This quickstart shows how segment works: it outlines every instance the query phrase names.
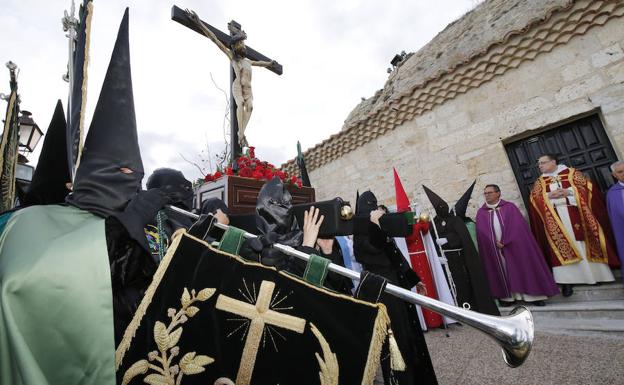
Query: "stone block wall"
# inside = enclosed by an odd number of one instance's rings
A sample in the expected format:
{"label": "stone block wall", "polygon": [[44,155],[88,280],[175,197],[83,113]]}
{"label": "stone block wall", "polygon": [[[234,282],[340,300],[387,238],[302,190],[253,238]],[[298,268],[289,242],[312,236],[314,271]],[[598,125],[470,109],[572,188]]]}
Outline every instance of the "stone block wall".
{"label": "stone block wall", "polygon": [[522,64],[518,67],[429,111],[343,156],[312,171],[310,176],[319,200],[340,196],[353,202],[357,191],[373,190],[380,202],[390,205],[395,203],[392,167],[396,168],[411,199],[417,201],[427,210],[430,205],[420,185],[425,184],[451,203],[455,202],[476,178],[477,184],[468,212],[471,217],[483,202],[482,189],[485,184],[495,183],[501,186],[503,198],[514,202],[525,211],[520,191],[503,145],[530,132],[550,128],[567,119],[598,111],[604,126],[618,157],[622,160],[624,153],[624,22],[618,17],[601,26],[594,27],[581,36],[575,37],[565,44]]}

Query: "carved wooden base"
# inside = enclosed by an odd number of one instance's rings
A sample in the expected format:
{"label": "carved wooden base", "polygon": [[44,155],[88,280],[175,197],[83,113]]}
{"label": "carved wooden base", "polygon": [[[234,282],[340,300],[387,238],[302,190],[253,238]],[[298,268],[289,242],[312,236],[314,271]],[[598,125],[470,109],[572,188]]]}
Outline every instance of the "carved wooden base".
{"label": "carved wooden base", "polygon": [[[202,202],[210,198],[216,197],[224,201],[232,214],[250,214],[255,213],[256,202],[258,194],[260,190],[266,181],[260,181],[255,179],[236,176],[223,176],[219,180],[212,182],[207,182],[196,189],[194,206],[199,209]],[[297,186],[289,185],[288,189],[292,196],[293,204],[306,203],[315,201],[315,189],[308,187],[297,188]]]}

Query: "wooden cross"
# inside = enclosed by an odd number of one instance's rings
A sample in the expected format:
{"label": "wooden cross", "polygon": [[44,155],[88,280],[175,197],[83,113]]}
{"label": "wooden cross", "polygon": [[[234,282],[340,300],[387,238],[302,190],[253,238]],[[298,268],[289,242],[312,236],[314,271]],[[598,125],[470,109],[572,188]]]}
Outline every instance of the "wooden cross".
{"label": "wooden cross", "polygon": [[274,311],[269,308],[276,283],[269,281],[262,281],[256,303],[252,304],[221,295],[217,299],[216,308],[251,320],[244,347],[236,380],[236,385],[249,385],[253,371],[260,342],[264,331],[265,325],[271,325],[276,326],[302,334],[305,328],[306,320]]}
{"label": "wooden cross", "polygon": [[[230,65],[230,124],[231,136],[230,151],[232,164],[236,158],[242,154],[242,150],[239,141],[238,135],[237,104],[233,97],[232,86],[236,78],[234,68]],[[282,65],[272,60],[248,46],[246,46],[246,52],[244,56],[248,59],[257,62],[271,62],[273,63],[265,68],[279,75],[283,74],[283,69]],[[218,41],[226,47],[230,47],[235,30],[241,30],[241,25],[234,21],[230,21],[230,35],[224,33],[210,25],[200,20],[203,25],[215,35]],[[203,35],[205,35],[198,26],[192,21],[184,10],[174,5],[172,11],[171,19]]]}

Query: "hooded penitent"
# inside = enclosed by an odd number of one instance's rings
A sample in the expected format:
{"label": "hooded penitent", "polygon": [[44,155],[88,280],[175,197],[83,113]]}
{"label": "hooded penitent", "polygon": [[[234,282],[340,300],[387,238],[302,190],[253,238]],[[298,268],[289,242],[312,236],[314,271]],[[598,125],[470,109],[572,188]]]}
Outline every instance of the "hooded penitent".
{"label": "hooded penitent", "polygon": [[372,211],[377,209],[378,205],[377,200],[374,194],[370,191],[366,191],[358,196],[356,202],[356,215],[368,215]]}
{"label": "hooded penitent", "polygon": [[463,219],[466,219],[466,213],[469,201],[470,201],[474,187],[476,183],[476,179],[462,196],[455,204],[454,207],[455,215]]}
{"label": "hooded penitent", "polygon": [[438,195],[424,185],[422,186],[435,211],[437,216],[444,218],[448,217],[450,213],[449,210],[449,204],[445,201]]}
{"label": "hooded penitent", "polygon": [[266,230],[281,234],[285,234],[294,231],[299,232],[297,225],[291,212],[292,203],[292,199],[291,195],[279,178],[275,177],[264,185],[259,193],[257,200],[256,209],[258,215]]}
{"label": "hooded penitent", "polygon": [[120,27],[108,69],[85,143],[81,159],[74,182],[73,193],[66,199],[69,204],[103,217],[122,211],[127,203],[139,191],[144,173],[138,142],[131,77],[128,32],[128,12],[126,11]]}
{"label": "hooded penitent", "polygon": [[[128,15],[127,10],[122,22],[110,65],[96,109],[81,166],[75,181],[75,193],[68,198],[69,205],[34,205],[13,213],[0,240],[0,360],[0,384],[115,384],[114,349],[115,345],[113,301],[115,297],[111,277],[110,254],[107,242],[109,238],[103,217],[123,207],[140,186],[142,168],[136,138],[128,53]],[[134,170],[133,174],[120,173],[121,166]]]}
{"label": "hooded penitent", "polygon": [[[423,241],[423,234],[427,233],[429,227],[429,223],[422,223],[419,221],[412,226],[412,231],[405,239],[409,255],[405,256],[410,260],[412,268],[421,279],[427,289],[426,295],[434,299],[438,299],[436,284],[433,274],[435,271],[425,250],[425,245]],[[397,207],[397,211],[402,212],[410,211],[409,199],[404,189],[397,171],[393,169]],[[443,322],[442,316],[426,308],[422,308],[422,312],[427,328],[433,328],[440,327]],[[444,277],[435,277],[444,280]]]}
{"label": "hooded penitent", "polygon": [[[392,377],[397,384],[437,384],[435,375],[422,332],[419,325],[415,306],[383,292],[380,301],[386,305],[390,318],[395,339],[406,364],[406,370],[391,372],[390,354],[385,349],[382,353],[382,369],[386,383],[390,383]],[[383,229],[383,223],[381,219],[382,229],[368,219],[369,229],[366,235],[355,234],[353,243],[355,259],[362,264],[364,269],[383,277],[392,283],[410,290],[421,280],[410,267],[391,237]],[[369,216],[370,212],[378,208],[378,202],[376,196],[370,191],[366,191],[358,196],[356,207],[356,216],[363,218]]]}
{"label": "hooded penitent", "polygon": [[446,240],[446,242],[440,245],[447,259],[453,282],[456,289],[456,299],[457,305],[483,313],[494,315],[500,315],[491,294],[478,253],[466,225],[462,219],[449,213],[448,204],[438,195],[424,185],[422,186],[437,214],[433,221],[437,235],[441,241]]}
{"label": "hooded penitent", "polygon": [[31,182],[25,195],[23,202],[24,206],[37,204],[42,205],[63,203],[69,191],[67,187],[71,180],[67,158],[64,156],[66,151],[66,125],[62,103],[58,100],[51,122],[46,133],[38,163]]}
{"label": "hooded penitent", "polygon": [[478,248],[477,242],[476,229],[476,225],[473,219],[466,216],[467,207],[471,197],[476,181],[475,180],[454,206],[455,215],[463,220],[470,234],[472,240],[476,248]]}
{"label": "hooded penitent", "polygon": [[[257,199],[256,210],[257,214],[256,221],[257,228],[265,244],[280,243],[288,246],[297,247],[301,245],[303,240],[303,232],[299,229],[296,221],[291,213],[292,201],[291,195],[279,178],[275,177],[264,185],[260,191]],[[291,257],[287,256],[276,249],[269,247],[264,247],[261,252],[261,260],[263,264],[274,266],[290,271],[296,274],[302,274],[304,265]]]}
{"label": "hooded penitent", "polygon": [[[143,215],[127,214],[118,217],[123,221],[124,226],[140,244],[145,245],[145,237],[147,233],[147,242],[150,252],[161,259],[174,232],[182,228],[188,230],[193,224],[193,220],[188,216],[166,207],[159,209],[153,218],[147,219],[147,223],[138,222],[135,220]],[[158,189],[166,199],[167,203],[187,211],[192,210],[193,196],[192,183],[186,179],[180,171],[169,168],[159,168],[152,173],[147,180],[146,186],[148,191]],[[142,204],[139,211],[146,211]],[[140,199],[137,195],[133,201]],[[140,196],[146,196],[142,192]],[[127,206],[130,208],[132,204]]]}
{"label": "hooded penitent", "polygon": [[159,168],[152,173],[148,179],[146,185],[147,189],[160,188],[170,199],[171,204],[186,210],[191,210],[192,208],[193,191],[191,182],[186,179],[181,171],[169,168]]}

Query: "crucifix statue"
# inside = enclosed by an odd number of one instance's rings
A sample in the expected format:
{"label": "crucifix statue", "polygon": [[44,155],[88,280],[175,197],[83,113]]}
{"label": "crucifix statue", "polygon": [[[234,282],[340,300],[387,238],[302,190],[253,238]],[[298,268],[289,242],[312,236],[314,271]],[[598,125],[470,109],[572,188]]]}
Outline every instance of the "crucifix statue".
{"label": "crucifix statue", "polygon": [[275,61],[268,58],[245,45],[246,33],[241,29],[241,25],[234,21],[228,23],[229,36],[200,20],[195,12],[187,10],[183,11],[175,5],[172,10],[172,19],[208,37],[229,58],[231,67],[230,108],[231,134],[231,152],[232,160],[242,153],[242,147],[249,146],[245,136],[245,131],[253,109],[253,98],[251,86],[252,66],[264,67],[281,76],[283,67]]}
{"label": "crucifix statue", "polygon": [[241,362],[235,383],[238,385],[250,385],[251,378],[262,336],[265,331],[265,326],[277,326],[301,334],[305,331],[306,320],[304,319],[281,313],[271,309],[273,292],[275,288],[275,283],[270,281],[262,281],[260,287],[257,298],[255,303],[243,302],[221,294],[217,299],[215,307],[220,310],[228,312],[245,318],[250,320],[250,324],[247,332],[247,336],[243,351],[241,358]]}

